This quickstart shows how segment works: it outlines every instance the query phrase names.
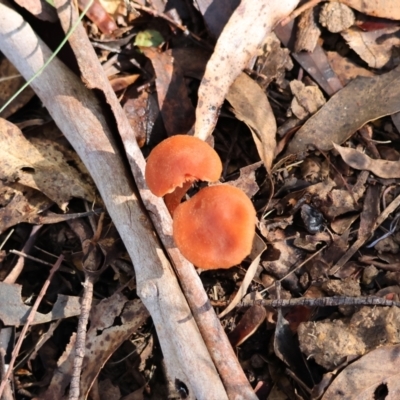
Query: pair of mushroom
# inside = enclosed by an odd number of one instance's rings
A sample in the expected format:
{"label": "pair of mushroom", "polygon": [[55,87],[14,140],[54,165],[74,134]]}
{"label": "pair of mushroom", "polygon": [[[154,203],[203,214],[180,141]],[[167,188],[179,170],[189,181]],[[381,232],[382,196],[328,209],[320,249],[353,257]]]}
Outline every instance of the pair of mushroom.
{"label": "pair of mushroom", "polygon": [[145,174],[146,181],[149,188],[156,196],[164,197],[167,206],[173,218],[173,236],[177,246],[185,257],[196,266],[203,269],[228,268],[240,263],[250,252],[255,231],[255,210],[249,198],[240,189],[226,184],[207,187],[201,190],[187,201],[181,203],[182,198],[193,183],[198,180],[202,181],[215,182],[220,178],[222,171],[222,166],[220,158],[213,148],[203,141],[195,137],[184,135],[176,135],[165,140],[155,147],[148,158]]}

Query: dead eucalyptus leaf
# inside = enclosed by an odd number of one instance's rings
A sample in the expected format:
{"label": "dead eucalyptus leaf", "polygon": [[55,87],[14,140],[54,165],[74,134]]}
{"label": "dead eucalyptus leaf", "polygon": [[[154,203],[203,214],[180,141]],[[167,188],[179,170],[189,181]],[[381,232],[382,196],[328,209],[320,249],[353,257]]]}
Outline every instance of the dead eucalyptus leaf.
{"label": "dead eucalyptus leaf", "polygon": [[266,95],[264,91],[255,81],[245,74],[240,74],[230,88],[227,94],[227,99],[233,107],[233,111],[236,117],[248,126],[252,134],[259,156],[264,163],[267,170],[270,171],[276,146],[276,121]]}
{"label": "dead eucalyptus leaf", "polygon": [[261,237],[255,234],[252,251],[251,250],[250,258],[253,260],[247,271],[242,283],[234,298],[228,306],[223,312],[219,314],[219,319],[226,315],[232,310],[233,310],[240,301],[245,295],[249,286],[253,279],[259,265],[260,259],[262,254],[266,248],[265,244]]}
{"label": "dead eucalyptus leaf", "polygon": [[400,344],[393,346],[386,346],[378,348],[370,352],[348,366],[341,372],[329,387],[322,398],[322,400],[339,400],[362,399],[372,399],[376,398],[376,392],[380,387],[385,388],[389,396],[384,397],[388,400],[396,400],[400,391],[400,356]]}
{"label": "dead eucalyptus leaf", "polygon": [[233,331],[229,333],[228,337],[233,347],[237,347],[245,341],[252,335],[253,335],[258,328],[266,318],[266,312],[265,307],[258,304],[253,304],[245,313]]}
{"label": "dead eucalyptus leaf", "polygon": [[[0,108],[25,84],[25,80],[19,73],[19,72],[11,63],[7,58],[0,56]],[[10,103],[0,115],[3,118],[7,118],[30,101],[34,94],[33,90],[28,86],[21,94]]]}
{"label": "dead eucalyptus leaf", "polygon": [[371,78],[359,77],[352,81],[335,95],[315,114],[299,129],[288,146],[286,155],[300,153],[306,151],[308,147],[320,149],[327,152],[332,149],[334,143],[341,144],[366,123],[387,115],[400,111],[400,66],[388,73]]}
{"label": "dead eucalyptus leaf", "polygon": [[392,54],[392,47],[400,45],[399,33],[400,29],[398,26],[389,26],[382,29],[371,31],[364,31],[357,27],[353,27],[341,32],[342,37],[346,40],[350,48],[354,50],[370,67],[378,69],[388,65],[386,64],[391,60]]}
{"label": "dead eucalyptus leaf", "polygon": [[400,161],[390,161],[379,159],[373,159],[356,149],[342,147],[338,145],[334,144],[334,147],[339,153],[345,162],[351,167],[358,170],[367,170],[384,179],[396,178],[400,178]]}
{"label": "dead eucalyptus leaf", "polygon": [[[340,2],[363,13],[368,15],[382,18],[386,18],[396,20],[400,20],[400,9],[399,5],[398,0],[367,0],[369,1],[361,0],[340,0]],[[332,1],[338,1],[334,0]]]}
{"label": "dead eucalyptus leaf", "polygon": [[54,203],[43,194],[37,190],[15,183],[7,185],[0,181],[0,234],[4,232],[7,229],[22,222],[27,222],[34,223],[39,222],[40,214],[49,208]]}
{"label": "dead eucalyptus leaf", "polygon": [[2,161],[0,165],[0,178],[6,182],[13,182],[18,181],[19,184],[27,186],[40,191],[57,204],[61,209],[65,210],[69,201],[72,197],[83,198],[89,201],[93,201],[94,197],[94,189],[89,182],[82,181],[79,172],[68,164],[62,153],[58,151],[51,141],[44,139],[32,141],[28,141],[19,129],[13,124],[3,119],[0,119],[0,140],[2,144],[0,151],[0,158]]}
{"label": "dead eucalyptus leaf", "polygon": [[278,2],[266,0],[255,1],[251,0],[243,0],[233,13],[218,40],[214,51],[207,65],[205,73],[198,92],[199,101],[196,111],[195,136],[205,140],[212,132],[216,123],[219,110],[231,85],[249,62],[250,58],[254,56],[261,45],[266,35],[272,30],[276,23],[291,12],[298,3],[298,0],[282,0]]}
{"label": "dead eucalyptus leaf", "polygon": [[163,52],[151,47],[146,48],[144,47],[140,49],[151,61],[156,74],[156,83],[158,100],[166,131],[169,136],[177,134],[182,134],[186,133],[193,127],[195,111],[193,106],[189,98],[187,86],[180,65],[175,60],[170,50]]}
{"label": "dead eucalyptus leaf", "polygon": [[374,73],[368,69],[362,67],[353,62],[350,58],[343,57],[339,53],[331,51],[333,52],[326,52],[327,57],[332,68],[338,76],[343,85],[347,84],[358,76],[364,76],[369,77],[374,76]]}

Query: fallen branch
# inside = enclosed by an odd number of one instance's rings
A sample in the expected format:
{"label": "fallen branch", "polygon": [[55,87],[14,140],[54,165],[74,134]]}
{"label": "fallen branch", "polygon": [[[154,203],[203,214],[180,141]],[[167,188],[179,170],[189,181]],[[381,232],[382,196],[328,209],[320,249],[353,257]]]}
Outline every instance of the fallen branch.
{"label": "fallen branch", "polygon": [[[103,92],[107,102],[111,108],[117,124],[119,133],[122,139],[134,179],[141,197],[163,245],[168,253],[177,274],[184,293],[201,334],[217,369],[230,399],[236,399],[245,398],[249,400],[257,398],[246,377],[218,318],[213,309],[205,292],[201,281],[192,264],[185,260],[176,247],[172,237],[172,220],[163,200],[153,195],[148,189],[144,179],[145,161],[136,141],[136,137],[100,64],[83,27],[80,25],[70,38],[70,44],[75,54],[86,85],[91,88],[95,88]],[[67,32],[77,18],[77,13],[72,11],[71,7],[65,7],[62,1],[56,0],[56,6],[59,2],[59,14],[63,29]],[[187,374],[197,374],[194,369]]]}
{"label": "fallen branch", "polygon": [[[114,222],[129,253],[135,268],[138,287],[138,293],[153,319],[165,358],[168,374],[172,381],[177,379],[185,383],[189,390],[190,398],[223,400],[227,398],[226,392],[223,386],[174,274],[162,248],[153,233],[153,229],[136,195],[131,174],[126,168],[112,135],[113,127],[108,126],[102,107],[92,91],[86,88],[72,72],[59,60],[55,59],[33,82],[32,87],[85,164],[93,177],[110,215]],[[31,78],[41,67],[51,55],[51,51],[35,34],[31,28],[22,17],[8,6],[6,0],[0,0],[0,50],[17,68],[26,80]],[[130,128],[125,133],[135,137]],[[145,163],[143,159],[135,162]]]}

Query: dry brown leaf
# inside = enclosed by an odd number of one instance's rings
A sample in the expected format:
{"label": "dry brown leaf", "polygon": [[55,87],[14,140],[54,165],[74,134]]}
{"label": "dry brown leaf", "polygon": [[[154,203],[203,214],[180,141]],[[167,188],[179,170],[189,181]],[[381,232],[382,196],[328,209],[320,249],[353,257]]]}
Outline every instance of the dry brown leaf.
{"label": "dry brown leaf", "polygon": [[67,387],[70,383],[71,379],[74,360],[74,352],[76,340],[76,334],[75,332],[71,335],[70,340],[65,349],[63,353],[60,357],[57,362],[57,368],[54,373],[50,385],[45,392],[41,394],[41,400],[50,400],[59,399],[63,400],[66,398],[62,396],[64,394]]}
{"label": "dry brown leaf", "polygon": [[260,157],[268,171],[270,171],[276,146],[276,123],[274,115],[265,93],[258,84],[245,74],[240,74],[238,78],[234,81],[227,94],[227,99],[233,107],[233,111],[236,117],[247,125],[250,129]]}
{"label": "dry brown leaf", "polygon": [[382,29],[371,31],[364,31],[357,27],[353,27],[341,32],[341,34],[348,44],[350,48],[354,50],[370,67],[378,69],[388,65],[392,57],[392,48],[400,45],[400,41],[399,34],[400,28],[396,26],[390,26]]}
{"label": "dry brown leaf", "polygon": [[256,2],[252,0],[243,0],[236,9],[219,37],[214,51],[207,65],[206,70],[198,91],[199,99],[196,113],[195,136],[205,140],[212,132],[216,123],[219,110],[231,85],[243,70],[251,57],[255,55],[265,37],[273,28],[278,21],[290,13],[298,3],[298,0],[280,0],[276,1],[262,0]]}
{"label": "dry brown leaf", "polygon": [[[121,293],[116,293],[111,298],[99,303],[95,310],[95,314],[104,314],[107,318],[101,318],[101,322],[99,327],[95,324],[91,324],[90,328],[87,333],[86,345],[87,353],[84,360],[83,372],[81,379],[81,393],[88,393],[104,364],[120,345],[126,340],[145,322],[149,315],[141,300],[134,300],[128,301]],[[115,319],[120,316],[122,324],[113,326]]]}
{"label": "dry brown leaf", "polygon": [[338,145],[334,144],[334,147],[339,153],[345,162],[351,167],[358,170],[367,170],[384,179],[396,178],[400,178],[400,161],[390,161],[378,159],[373,159],[368,156],[360,151],[355,149],[350,148],[342,147]]}
{"label": "dry brown leaf", "polygon": [[161,52],[154,48],[144,48],[140,48],[146,56],[150,59],[154,68],[156,75],[156,81],[158,101],[165,127],[169,136],[177,134],[182,134],[186,133],[193,127],[195,111],[193,106],[189,98],[186,83],[179,65],[175,61],[171,54],[171,51]]}
{"label": "dry brown leaf", "polygon": [[332,149],[334,143],[341,144],[366,123],[387,115],[400,111],[400,66],[388,73],[373,78],[360,77],[355,79],[335,95],[314,115],[301,127],[289,144],[286,155],[295,154],[306,151],[308,147],[320,149],[326,151]]}
{"label": "dry brown leaf", "polygon": [[400,349],[400,345],[381,347],[372,351],[348,366],[342,371],[329,387],[322,398],[322,400],[340,400],[363,399],[372,399],[376,398],[376,391],[380,388],[384,390],[386,389],[388,394],[383,397],[387,400],[398,400],[400,391],[400,359],[399,355]]}
{"label": "dry brown leaf", "polygon": [[[386,18],[396,20],[400,20],[400,9],[399,5],[398,0],[340,0],[341,3],[345,4],[354,9],[368,15],[382,18]],[[333,1],[338,1],[336,0],[330,0]]]}
{"label": "dry brown leaf", "polygon": [[57,204],[61,209],[65,210],[69,201],[72,197],[83,198],[89,201],[93,201],[94,197],[94,187],[88,182],[82,181],[80,174],[66,162],[62,153],[59,152],[51,142],[44,139],[28,141],[17,127],[4,119],[0,119],[0,140],[2,144],[0,151],[0,159],[3,161],[0,165],[0,178],[7,182],[12,182],[17,181],[21,184],[40,191]]}
{"label": "dry brown leaf", "polygon": [[230,332],[228,336],[231,343],[233,347],[238,346],[248,339],[258,328],[266,318],[266,312],[265,307],[255,304],[249,308],[242,317],[239,322],[236,326],[233,331]]}
{"label": "dry brown leaf", "polygon": [[368,69],[359,66],[349,59],[341,56],[338,52],[327,52],[326,54],[330,64],[332,68],[338,76],[342,84],[345,85],[358,76],[373,77],[374,73]]}
{"label": "dry brown leaf", "polygon": [[229,181],[229,185],[236,187],[240,189],[245,192],[248,197],[251,198],[260,190],[259,185],[257,184],[255,171],[264,163],[259,162],[258,163],[252,164],[242,168],[240,168],[240,174],[238,179],[231,181]]}
{"label": "dry brown leaf", "polygon": [[138,74],[130,74],[132,75],[122,76],[117,76],[109,79],[113,90],[116,92],[125,89],[132,84],[138,79],[140,75]]}
{"label": "dry brown leaf", "polygon": [[[0,282],[0,320],[6,325],[19,327],[25,323],[31,310],[30,306],[24,304],[21,297],[22,286],[15,284],[11,284]],[[33,320],[31,323],[32,325],[41,324],[54,320],[79,315],[81,309],[79,297],[69,296],[59,294],[56,303],[54,303],[52,310],[45,314],[36,312]]]}
{"label": "dry brown leaf", "polygon": [[49,208],[54,203],[40,192],[17,183],[14,183],[7,185],[0,181],[0,234],[4,232],[7,229],[22,222],[34,222],[40,213]]}
{"label": "dry brown leaf", "polygon": [[[7,58],[0,56],[0,108],[25,84],[25,80]],[[7,118],[27,103],[34,95],[33,91],[29,86],[16,98],[10,104],[0,115],[3,118]]]}

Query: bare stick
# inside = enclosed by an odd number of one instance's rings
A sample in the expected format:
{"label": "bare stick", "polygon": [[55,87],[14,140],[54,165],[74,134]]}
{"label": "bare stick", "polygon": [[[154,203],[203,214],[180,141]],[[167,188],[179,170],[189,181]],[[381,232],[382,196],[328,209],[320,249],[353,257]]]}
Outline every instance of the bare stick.
{"label": "bare stick", "polygon": [[[19,256],[17,262],[13,268],[4,280],[5,283],[15,283],[17,279],[21,273],[25,264],[25,260],[23,256]],[[22,253],[29,253],[32,248],[37,237],[37,234],[42,227],[42,225],[34,225],[32,229],[28,239],[24,245],[22,249]]]}
{"label": "bare stick", "polygon": [[96,232],[93,235],[89,226],[82,220],[74,220],[69,222],[69,225],[81,241],[82,245],[84,262],[83,266],[85,273],[84,289],[75,345],[75,353],[73,369],[69,395],[69,400],[78,400],[80,396],[80,380],[86,347],[86,334],[93,297],[93,288],[96,277],[96,273],[99,269],[101,260],[100,247],[96,244],[100,238],[105,214],[101,213],[97,226],[94,220],[89,219],[93,230]]}
{"label": "bare stick", "polygon": [[72,375],[69,394],[69,400],[78,400],[80,393],[80,379],[83,361],[85,355],[86,343],[86,336],[87,326],[93,298],[93,275],[86,273],[85,275],[84,290],[81,308],[81,313],[77,330],[77,334],[75,346],[75,355]]}
{"label": "bare stick", "polygon": [[[137,282],[137,291],[151,315],[157,330],[165,360],[168,377],[174,381],[178,379],[186,384],[193,398],[212,400],[222,400],[228,398],[195,321],[170,265],[136,194],[131,174],[127,169],[113,135],[117,130],[115,126],[110,127],[104,115],[104,105],[88,87],[101,87],[87,83],[86,75],[93,77],[101,73],[89,68],[84,71],[86,86],[59,60],[54,59],[31,85],[89,170],[98,188],[107,209],[120,234],[135,267]],[[18,69],[26,79],[32,77],[48,58],[51,53],[48,47],[40,40],[26,21],[7,5],[7,0],[0,0],[0,50]],[[134,134],[114,93],[113,98],[106,97],[116,117],[119,131],[134,139]],[[208,303],[204,313],[215,313]],[[144,159],[138,149],[141,158],[133,161],[144,165]],[[87,57],[87,48],[82,46],[82,57]],[[67,10],[65,3],[61,2],[60,9]],[[248,391],[252,390],[247,381]]]}
{"label": "bare stick", "polygon": [[[145,161],[126,117],[99,63],[83,27],[79,27],[70,39],[70,44],[77,58],[84,80],[89,87],[93,87],[103,90],[107,102],[110,106],[115,117],[133,175],[142,200],[147,209],[158,234],[173,264],[199,330],[219,373],[218,380],[222,379],[229,398],[251,400],[257,398],[243,371],[234,351],[214,310],[211,306],[200,279],[193,266],[180,253],[176,247],[172,238],[172,220],[163,200],[151,194],[144,180]],[[160,305],[167,299],[166,295],[158,295],[155,286],[151,291],[155,296],[150,298],[147,285],[144,291],[138,284],[138,293],[151,313],[152,307]],[[77,16],[62,15],[68,11],[61,1],[59,8],[60,19],[65,31],[69,31],[69,25]],[[193,335],[189,338],[185,337],[185,344],[192,350],[185,357],[194,358],[193,347],[200,345],[199,338]],[[159,333],[160,341],[166,333],[169,340],[181,332],[183,326],[180,322],[173,335],[169,334],[167,329],[162,329]],[[218,383],[211,384],[209,376],[207,387],[213,387],[213,394],[218,400],[222,400],[222,393],[217,394],[216,390]],[[161,293],[167,289],[169,298],[172,292],[172,287],[162,283],[157,289]],[[199,383],[198,370],[186,370],[188,376],[196,375]],[[140,264],[140,269],[135,271],[140,284],[139,274],[145,269]],[[181,363],[184,357],[181,353],[182,343],[179,343],[179,357]],[[163,317],[163,324],[172,319],[170,315]],[[198,360],[203,366],[207,364],[203,355],[203,360]],[[163,272],[163,281],[167,277]],[[55,0],[56,6],[60,0]],[[163,347],[164,355],[168,358]],[[207,368],[204,372],[212,370]],[[188,317],[183,320],[189,321]],[[205,398],[210,399],[209,395]]]}
{"label": "bare stick", "polygon": [[33,320],[37,310],[46,292],[49,285],[54,274],[58,269],[61,264],[64,257],[63,255],[60,255],[56,262],[50,271],[49,276],[45,282],[30,312],[26,322],[22,330],[14,349],[13,348],[12,357],[8,369],[0,385],[0,399],[2,395],[7,382],[13,370],[14,365],[27,331]]}
{"label": "bare stick", "polygon": [[259,304],[266,307],[278,308],[298,306],[321,307],[344,306],[377,306],[400,307],[400,302],[387,299],[375,296],[356,297],[338,296],[334,296],[332,297],[310,298],[278,299],[272,300],[245,300],[236,305],[239,307],[246,307],[251,306],[254,304]]}

